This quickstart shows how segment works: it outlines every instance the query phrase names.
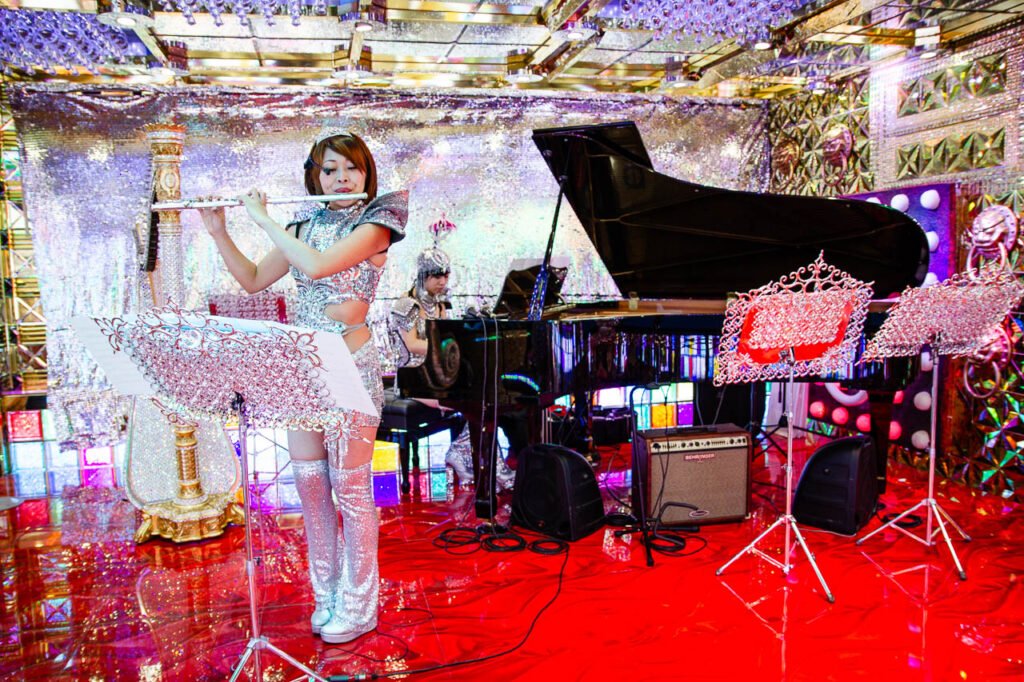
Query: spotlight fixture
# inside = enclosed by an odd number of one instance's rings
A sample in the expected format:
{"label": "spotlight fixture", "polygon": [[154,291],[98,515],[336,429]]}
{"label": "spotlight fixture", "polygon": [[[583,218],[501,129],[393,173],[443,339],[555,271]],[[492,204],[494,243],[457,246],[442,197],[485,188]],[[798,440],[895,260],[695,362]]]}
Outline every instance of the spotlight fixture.
{"label": "spotlight fixture", "polygon": [[518,49],[508,52],[506,59],[506,81],[515,84],[532,83],[542,81],[544,77],[537,71],[535,66],[530,63],[532,56],[532,51],[525,49]]}
{"label": "spotlight fixture", "polygon": [[354,61],[345,60],[336,62],[332,78],[345,84],[356,85],[364,85],[371,82],[376,83],[383,78],[373,72],[373,64],[372,49],[364,44],[360,50],[359,57]]}
{"label": "spotlight fixture", "polygon": [[693,67],[688,57],[680,57],[671,56],[666,59],[665,66],[665,74],[662,80],[662,84],[667,87],[676,88],[685,86],[689,82],[695,82],[700,80],[702,76],[701,72]]}
{"label": "spotlight fixture", "polygon": [[514,84],[522,84],[539,82],[543,80],[543,76],[530,68],[527,68],[515,71],[510,71],[506,77],[507,82]]}
{"label": "spotlight fixture", "polygon": [[566,21],[562,27],[552,33],[552,36],[560,40],[570,42],[579,42],[587,39],[596,33],[598,28],[596,23],[589,19],[576,20]]}
{"label": "spotlight fixture", "polygon": [[338,16],[343,30],[347,29],[354,32],[365,33],[384,30],[387,22],[385,8],[376,4],[362,6],[356,11],[345,12]]}
{"label": "spotlight fixture", "polygon": [[126,4],[121,0],[111,0],[108,11],[97,11],[96,19],[99,23],[116,28],[131,30],[152,27],[155,21],[142,8]]}

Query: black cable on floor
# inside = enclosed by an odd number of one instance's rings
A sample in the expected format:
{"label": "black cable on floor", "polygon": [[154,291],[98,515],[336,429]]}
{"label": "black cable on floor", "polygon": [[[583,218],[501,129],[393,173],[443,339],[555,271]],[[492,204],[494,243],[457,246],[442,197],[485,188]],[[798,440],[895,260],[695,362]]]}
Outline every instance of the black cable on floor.
{"label": "black cable on floor", "polygon": [[[333,675],[326,677],[331,682],[352,682],[404,676],[452,668],[489,661],[510,654],[522,647],[530,637],[540,617],[557,599],[561,592],[566,568],[569,556],[569,547],[568,543],[564,543],[564,558],[559,573],[556,592],[546,604],[537,612],[528,629],[520,641],[509,649],[485,656],[455,662],[440,664],[423,668],[380,673],[360,673],[349,675]],[[549,540],[536,540],[533,544],[549,542]],[[559,540],[550,540],[550,542],[563,542]]]}

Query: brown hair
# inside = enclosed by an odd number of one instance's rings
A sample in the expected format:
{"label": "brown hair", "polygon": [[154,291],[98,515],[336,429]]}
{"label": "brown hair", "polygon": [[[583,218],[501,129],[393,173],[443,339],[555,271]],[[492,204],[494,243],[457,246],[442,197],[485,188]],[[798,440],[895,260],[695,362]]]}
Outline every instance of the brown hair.
{"label": "brown hair", "polygon": [[337,135],[320,141],[314,144],[310,151],[305,167],[304,179],[307,192],[312,195],[325,194],[319,182],[319,174],[326,150],[331,149],[348,159],[366,176],[365,185],[365,191],[369,200],[375,199],[377,194],[377,175],[375,162],[371,152],[361,138],[353,134]]}

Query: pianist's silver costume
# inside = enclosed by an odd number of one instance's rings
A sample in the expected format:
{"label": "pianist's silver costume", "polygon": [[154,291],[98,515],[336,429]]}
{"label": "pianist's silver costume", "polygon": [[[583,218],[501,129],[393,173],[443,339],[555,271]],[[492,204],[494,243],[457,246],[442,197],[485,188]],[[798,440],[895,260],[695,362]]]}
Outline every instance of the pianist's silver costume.
{"label": "pianist's silver costume", "polygon": [[[426,320],[444,319],[451,307],[447,297],[447,288],[436,295],[428,291],[426,285],[427,278],[448,275],[451,269],[451,260],[443,250],[435,245],[421,252],[417,257],[417,271],[415,284],[407,294],[396,301],[392,310],[392,326],[404,333],[414,329],[418,339],[427,340]],[[461,486],[470,486],[474,481],[472,447],[468,423],[450,446],[445,457],[446,465],[452,467]],[[424,363],[425,355],[410,352],[399,338],[396,342],[399,347],[399,365],[416,368]],[[511,487],[515,474],[499,456],[496,478],[500,491]]]}

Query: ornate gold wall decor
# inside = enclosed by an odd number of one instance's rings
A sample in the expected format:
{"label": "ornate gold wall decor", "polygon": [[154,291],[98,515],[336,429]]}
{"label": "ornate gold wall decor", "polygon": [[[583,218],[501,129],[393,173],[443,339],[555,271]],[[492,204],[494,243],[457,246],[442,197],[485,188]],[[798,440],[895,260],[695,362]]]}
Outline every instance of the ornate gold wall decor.
{"label": "ornate gold wall decor", "polygon": [[978,131],[965,133],[954,133],[935,142],[921,142],[901,146],[897,151],[897,179],[901,180],[952,174],[974,170],[1003,166],[1005,155],[1006,132],[1003,128],[989,132]]}
{"label": "ornate gold wall decor", "polygon": [[[949,469],[972,486],[1020,499],[1024,490],[1024,392],[1022,365],[1024,334],[1019,313],[1008,318],[999,337],[994,338],[991,346],[966,361],[959,378],[968,399],[966,412],[972,426],[954,441],[955,450],[948,455]],[[963,223],[971,229],[963,234],[969,262],[975,260],[975,254],[985,259],[1000,259],[1005,251],[1008,264],[1019,272],[1021,251],[1016,227],[1024,217],[1024,180],[978,189],[967,201]]]}
{"label": "ornate gold wall decor", "polygon": [[3,389],[17,389],[30,393],[45,392],[47,387],[46,321],[41,308],[39,282],[29,224],[25,216],[21,180],[21,162],[14,123],[7,101],[6,86],[0,79],[0,158],[3,164],[0,168],[0,235],[2,239],[2,293],[5,361],[3,369]]}
{"label": "ornate gold wall decor", "polygon": [[918,77],[905,80],[899,83],[897,118],[928,111],[950,107],[962,101],[989,96],[1005,91],[1007,80],[1007,54],[1002,52],[964,63],[954,64]]}
{"label": "ornate gold wall decor", "polygon": [[871,166],[871,152],[868,104],[867,76],[861,75],[841,82],[833,89],[821,95],[806,93],[771,103],[768,135],[772,148],[772,167],[771,192],[820,196],[858,193],[872,190],[875,184]]}
{"label": "ornate gold wall decor", "polygon": [[840,185],[846,178],[849,168],[849,163],[852,155],[854,142],[852,133],[846,125],[839,123],[835,123],[824,132],[822,142],[823,173],[826,183],[830,186]]}
{"label": "ornate gold wall decor", "polygon": [[905,56],[877,66],[871,72],[871,110],[875,173],[879,188],[917,183],[922,178],[977,182],[992,180],[999,182],[1018,171],[1021,160],[1021,122],[1024,111],[1021,100],[1024,57],[1024,33],[1017,29],[987,36],[968,46],[945,51],[932,60],[921,60]]}

